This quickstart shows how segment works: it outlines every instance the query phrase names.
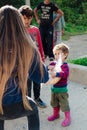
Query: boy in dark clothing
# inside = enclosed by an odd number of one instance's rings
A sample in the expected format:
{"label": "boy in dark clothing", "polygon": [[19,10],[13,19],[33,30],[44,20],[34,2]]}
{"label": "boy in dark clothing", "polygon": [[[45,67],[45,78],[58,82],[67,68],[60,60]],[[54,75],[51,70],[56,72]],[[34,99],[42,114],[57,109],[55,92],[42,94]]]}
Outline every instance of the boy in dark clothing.
{"label": "boy in dark clothing", "polygon": [[[43,47],[45,55],[45,56],[49,56],[50,60],[52,60],[54,56],[53,55],[52,48],[53,50],[53,27],[54,23],[58,21],[59,19],[63,14],[63,13],[59,8],[54,5],[56,4],[51,3],[50,0],[44,0],[44,2],[42,2],[34,9],[34,13],[38,24],[39,24],[39,28],[41,35]],[[53,21],[53,13],[54,11],[58,13],[59,14]],[[39,10],[41,11],[41,15],[39,20],[38,14],[38,10]]]}

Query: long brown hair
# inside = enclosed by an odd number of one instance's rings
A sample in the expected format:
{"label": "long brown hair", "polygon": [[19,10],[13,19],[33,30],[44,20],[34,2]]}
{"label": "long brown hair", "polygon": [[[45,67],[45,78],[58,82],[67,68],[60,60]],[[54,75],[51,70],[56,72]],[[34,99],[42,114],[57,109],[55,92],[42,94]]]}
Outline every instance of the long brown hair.
{"label": "long brown hair", "polygon": [[[34,56],[35,50],[36,52],[36,60],[39,60],[40,58],[38,51],[34,46],[33,42],[27,33],[24,26],[22,21],[21,18],[20,14],[17,9],[12,6],[9,6],[7,5],[0,8],[0,113],[4,114],[3,113],[2,102],[3,96],[5,89],[6,84],[9,78],[10,78],[16,64],[16,61],[18,61],[17,66],[18,69],[17,70],[19,85],[20,88],[22,93],[23,103],[25,108],[27,109],[31,109],[31,108],[26,98],[27,84],[27,80],[28,72],[31,66]],[[43,73],[42,68],[42,64],[40,60],[40,66],[41,74]]]}

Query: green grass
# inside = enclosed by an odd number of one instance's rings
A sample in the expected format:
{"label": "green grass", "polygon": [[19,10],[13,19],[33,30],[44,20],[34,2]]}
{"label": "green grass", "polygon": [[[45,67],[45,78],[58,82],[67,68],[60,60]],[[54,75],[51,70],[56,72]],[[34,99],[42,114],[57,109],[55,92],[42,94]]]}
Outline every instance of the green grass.
{"label": "green grass", "polygon": [[81,58],[73,60],[69,60],[68,63],[71,63],[80,65],[87,66],[87,57],[83,57],[85,58]]}
{"label": "green grass", "polygon": [[[65,29],[65,32],[62,38],[64,40],[69,40],[70,36],[81,35],[82,34],[86,34],[87,32],[87,26],[77,25],[70,23],[66,23],[65,27],[64,31]],[[36,21],[35,18],[33,18],[32,23],[32,25],[39,27],[39,26]]]}
{"label": "green grass", "polygon": [[83,27],[85,26],[80,26],[68,23],[66,23],[65,30],[65,34],[63,36],[63,40],[67,40],[71,37],[70,36],[80,35],[85,34],[87,33],[87,26]]}

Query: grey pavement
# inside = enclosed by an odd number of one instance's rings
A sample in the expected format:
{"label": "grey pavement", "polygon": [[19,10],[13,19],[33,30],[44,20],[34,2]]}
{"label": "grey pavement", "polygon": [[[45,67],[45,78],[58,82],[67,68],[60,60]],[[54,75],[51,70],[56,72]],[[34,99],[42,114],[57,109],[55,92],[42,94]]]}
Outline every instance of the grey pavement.
{"label": "grey pavement", "polygon": [[69,59],[73,59],[85,56],[87,55],[87,34],[83,35],[72,36],[68,41],[64,41],[64,43],[65,43],[69,46],[70,50]]}
{"label": "grey pavement", "polygon": [[[41,94],[41,99],[46,102],[47,106],[47,108],[43,109],[39,108],[40,124],[40,130],[73,130],[87,130],[87,87],[86,85],[82,85],[74,82],[69,81],[68,84],[69,95],[69,99],[71,111],[71,119],[72,117],[71,125],[67,127],[62,128],[61,123],[63,121],[64,117],[64,113],[62,112],[60,112],[60,118],[52,122],[47,121],[47,117],[52,114],[52,109],[50,105],[50,96],[51,90],[50,92],[51,85],[45,86],[42,85]],[[83,56],[87,55],[87,34],[85,35],[71,37],[68,41],[64,41],[70,48],[70,53],[69,58],[72,59],[79,57],[83,57]],[[22,117],[24,118],[14,119],[16,120],[5,121],[5,130],[28,130],[27,125],[27,121],[26,117]]]}

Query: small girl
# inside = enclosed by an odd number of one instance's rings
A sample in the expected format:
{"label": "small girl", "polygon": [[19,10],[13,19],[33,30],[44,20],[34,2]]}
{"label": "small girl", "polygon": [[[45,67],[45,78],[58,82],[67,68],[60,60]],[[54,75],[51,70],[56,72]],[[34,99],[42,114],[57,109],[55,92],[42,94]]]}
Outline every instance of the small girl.
{"label": "small girl", "polygon": [[[52,76],[53,81],[55,81],[55,78],[58,78],[58,80],[53,86],[51,89],[51,105],[53,108],[53,113],[52,115],[48,117],[48,121],[52,121],[60,117],[60,113],[59,115],[60,109],[64,112],[65,116],[65,118],[61,125],[64,127],[70,125],[71,121],[70,113],[70,109],[68,99],[68,95],[67,82],[69,74],[69,69],[68,65],[65,61],[67,58],[69,53],[69,49],[68,46],[63,43],[59,43],[61,44],[56,45],[53,50],[53,52],[55,60],[56,61],[52,62],[51,63],[48,67],[48,68],[50,72],[51,78]],[[52,70],[54,70],[58,60],[60,56],[61,54],[61,59],[62,63],[60,67],[61,69],[57,71],[58,70],[54,71]],[[51,81],[52,83],[52,80]]]}

